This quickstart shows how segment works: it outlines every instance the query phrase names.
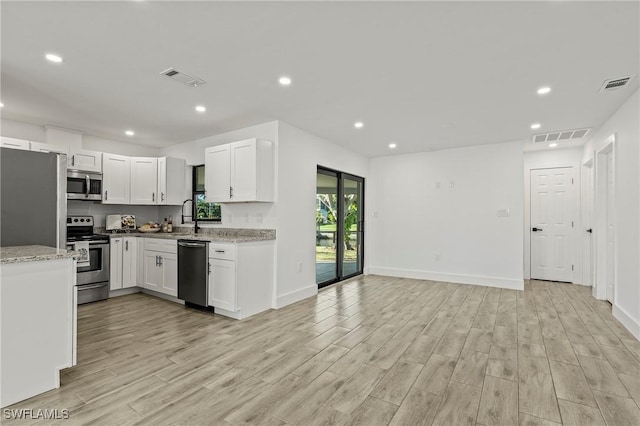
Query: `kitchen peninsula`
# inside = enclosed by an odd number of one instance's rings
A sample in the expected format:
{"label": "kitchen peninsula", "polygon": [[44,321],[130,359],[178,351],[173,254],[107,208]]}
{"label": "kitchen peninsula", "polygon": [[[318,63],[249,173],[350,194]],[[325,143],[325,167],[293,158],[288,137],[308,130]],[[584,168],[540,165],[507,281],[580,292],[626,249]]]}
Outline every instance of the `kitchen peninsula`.
{"label": "kitchen peninsula", "polygon": [[0,302],[1,352],[0,407],[4,407],[60,386],[59,371],[76,364],[76,325],[77,317],[76,294],[76,269],[75,252],[43,246],[0,247]]}

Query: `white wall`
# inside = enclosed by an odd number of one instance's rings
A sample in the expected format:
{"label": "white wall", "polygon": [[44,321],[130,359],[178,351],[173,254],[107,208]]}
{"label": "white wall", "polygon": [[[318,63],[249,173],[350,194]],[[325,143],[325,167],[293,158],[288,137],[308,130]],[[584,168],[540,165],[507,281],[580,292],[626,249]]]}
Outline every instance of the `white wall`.
{"label": "white wall", "polygon": [[615,217],[616,237],[616,285],[614,295],[613,314],[640,340],[640,220],[640,174],[639,170],[640,140],[640,91],[636,91],[594,134],[584,149],[584,161],[594,157],[594,152],[602,148],[611,135],[615,135],[615,192],[616,212]]}
{"label": "white wall", "polygon": [[[278,192],[277,245],[277,276],[275,305],[279,307],[318,293],[315,278],[316,183],[317,167],[319,165],[360,176],[365,178],[365,190],[369,183],[369,159],[307,132],[279,121],[279,146],[278,153],[279,173],[277,181]],[[302,271],[298,271],[298,266],[301,262]],[[369,201],[365,193],[365,204]],[[365,233],[369,232],[367,227]]]}
{"label": "white wall", "polygon": [[575,179],[574,183],[573,213],[571,220],[574,220],[574,230],[571,249],[574,268],[573,283],[582,283],[582,260],[581,255],[580,232],[582,228],[580,210],[581,168],[581,162],[583,154],[583,147],[568,149],[558,149],[528,152],[524,152],[524,189],[525,193],[524,200],[525,205],[524,212],[524,278],[529,279],[531,275],[530,252],[530,240],[531,234],[530,230],[532,226],[530,219],[530,178],[532,169],[538,169],[564,167],[572,167]]}
{"label": "white wall", "polygon": [[2,118],[0,121],[0,136],[9,137],[37,142],[46,143],[45,131],[43,126]]}
{"label": "white wall", "polygon": [[[376,158],[371,161],[370,197],[367,201],[371,248],[368,252],[370,273],[519,289],[523,289],[523,222],[524,188],[522,143],[514,142],[407,155]],[[510,217],[497,217],[498,209],[510,209]]]}
{"label": "white wall", "polygon": [[[276,157],[276,179],[278,172],[277,162],[278,142],[278,121],[271,122],[240,129],[225,133],[167,147],[160,150],[161,155],[185,159],[188,166],[204,164],[204,154],[205,148],[251,138],[258,138],[270,140],[275,144]],[[241,203],[239,204],[226,204],[222,206],[222,224],[203,224],[204,227],[247,228],[254,228],[275,229],[277,222],[276,203]],[[191,194],[192,182],[191,167],[187,167],[186,186],[186,193]],[[174,217],[179,217],[179,208],[174,210]],[[278,195],[276,187],[275,197],[277,201]]]}

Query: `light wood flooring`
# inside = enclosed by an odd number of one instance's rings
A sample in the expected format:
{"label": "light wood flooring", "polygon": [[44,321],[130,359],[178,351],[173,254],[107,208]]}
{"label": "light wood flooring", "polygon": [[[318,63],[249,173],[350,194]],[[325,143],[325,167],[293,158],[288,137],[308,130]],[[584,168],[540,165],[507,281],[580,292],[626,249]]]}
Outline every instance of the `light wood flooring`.
{"label": "light wood flooring", "polygon": [[591,298],[589,287],[547,282],[527,282],[525,292],[437,282],[369,276],[324,289],[319,295],[277,311],[271,311],[240,321],[194,311],[142,293],[79,307],[79,365],[62,372],[62,387],[11,407],[70,409],[70,420],[59,420],[60,424],[130,425],[199,424],[323,425],[342,424],[379,425],[594,425],[623,426],[640,424],[640,343],[612,316],[609,304]]}

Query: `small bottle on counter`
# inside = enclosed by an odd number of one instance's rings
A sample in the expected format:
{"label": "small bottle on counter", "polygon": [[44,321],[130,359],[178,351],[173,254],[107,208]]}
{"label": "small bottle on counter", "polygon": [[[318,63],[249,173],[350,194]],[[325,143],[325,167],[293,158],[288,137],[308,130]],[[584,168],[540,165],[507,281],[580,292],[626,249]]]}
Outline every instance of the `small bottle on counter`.
{"label": "small bottle on counter", "polygon": [[166,219],[165,217],[163,222],[161,231],[166,233],[168,228],[167,217]]}
{"label": "small bottle on counter", "polygon": [[173,230],[172,216],[169,216],[169,218],[167,226],[167,232],[172,234]]}

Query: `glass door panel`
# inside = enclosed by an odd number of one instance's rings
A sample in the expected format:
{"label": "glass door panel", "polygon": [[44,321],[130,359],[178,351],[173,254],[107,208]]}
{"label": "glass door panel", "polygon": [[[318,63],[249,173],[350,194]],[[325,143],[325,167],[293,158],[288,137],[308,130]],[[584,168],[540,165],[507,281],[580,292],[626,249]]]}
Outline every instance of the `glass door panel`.
{"label": "glass door panel", "polygon": [[363,231],[362,227],[363,221],[362,197],[363,189],[363,179],[345,174],[342,179],[343,189],[343,209],[344,213],[343,226],[343,231],[344,249],[342,263],[342,276],[343,278],[362,273],[362,249]]}
{"label": "glass door panel", "polygon": [[338,201],[338,177],[337,173],[331,171],[319,169],[317,175],[316,214],[316,281],[318,285],[334,282],[338,279],[338,273],[337,233],[338,213],[337,207]]}

